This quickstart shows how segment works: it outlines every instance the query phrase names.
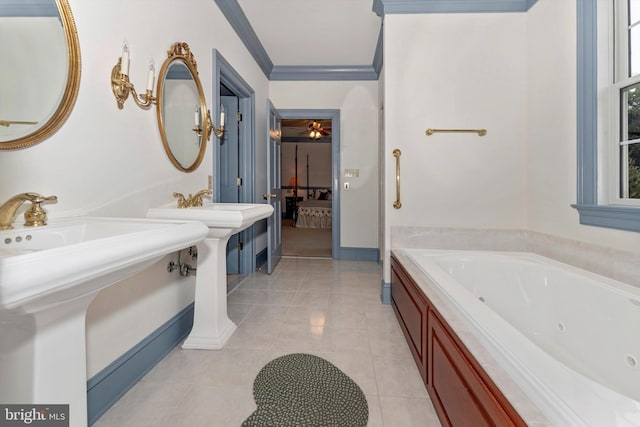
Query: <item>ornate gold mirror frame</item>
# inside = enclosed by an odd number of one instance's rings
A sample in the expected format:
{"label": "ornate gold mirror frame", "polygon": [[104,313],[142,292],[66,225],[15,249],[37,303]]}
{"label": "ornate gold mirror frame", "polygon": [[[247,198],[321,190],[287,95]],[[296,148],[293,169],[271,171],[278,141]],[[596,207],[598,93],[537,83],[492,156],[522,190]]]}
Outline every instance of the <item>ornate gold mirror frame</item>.
{"label": "ornate gold mirror frame", "polygon": [[[209,139],[212,131],[211,118],[206,106],[204,92],[198,74],[196,61],[187,43],[183,42],[178,42],[173,44],[167,52],[168,56],[162,65],[159,73],[156,92],[157,100],[157,117],[159,129],[165,151],[173,165],[178,169],[185,172],[191,172],[197,169],[203,160],[206,149],[206,143]],[[176,141],[175,135],[172,140],[166,131],[167,107],[165,103],[169,102],[165,90],[168,70],[171,64],[181,63],[188,69],[197,90],[199,98],[194,121],[194,106],[184,106],[182,110],[189,109],[187,116],[193,119],[188,123],[181,123],[181,133],[184,137]],[[177,158],[172,148],[179,144],[187,144],[191,135],[196,136],[199,149],[197,156],[192,164],[183,164]]]}
{"label": "ornate gold mirror frame", "polygon": [[67,0],[55,0],[57,5],[66,40],[68,56],[68,70],[66,84],[64,91],[59,104],[55,112],[49,120],[42,126],[35,131],[22,137],[11,140],[0,142],[0,150],[8,150],[26,148],[42,141],[56,132],[66,120],[71,112],[76,100],[79,88],[81,69],[81,62],[79,42],[75,24],[69,4]]}

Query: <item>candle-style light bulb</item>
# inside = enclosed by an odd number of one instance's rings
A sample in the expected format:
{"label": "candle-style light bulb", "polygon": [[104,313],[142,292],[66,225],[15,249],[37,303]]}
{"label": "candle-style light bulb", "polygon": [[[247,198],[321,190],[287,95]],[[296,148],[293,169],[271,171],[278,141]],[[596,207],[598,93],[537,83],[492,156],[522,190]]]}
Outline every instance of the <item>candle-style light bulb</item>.
{"label": "candle-style light bulb", "polygon": [[127,44],[125,40],[123,47],[121,58],[121,74],[126,75],[124,76],[128,75],[129,71],[129,50]]}
{"label": "candle-style light bulb", "polygon": [[224,106],[222,104],[220,107],[220,126],[223,127],[224,127],[225,114],[224,110]]}
{"label": "candle-style light bulb", "polygon": [[148,93],[153,91],[153,87],[155,76],[155,69],[153,61],[151,61],[149,67],[147,85],[147,89]]}
{"label": "candle-style light bulb", "polygon": [[195,127],[198,128],[200,124],[200,111],[198,106],[195,107],[194,115],[194,119]]}

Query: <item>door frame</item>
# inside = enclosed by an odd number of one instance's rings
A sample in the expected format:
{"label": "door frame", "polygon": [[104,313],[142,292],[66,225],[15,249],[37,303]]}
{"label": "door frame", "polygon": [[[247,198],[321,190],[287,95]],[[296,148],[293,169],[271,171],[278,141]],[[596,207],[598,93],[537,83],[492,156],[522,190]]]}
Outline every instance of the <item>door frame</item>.
{"label": "door frame", "polygon": [[331,141],[332,147],[332,258],[336,259],[340,258],[340,208],[340,197],[341,193],[340,180],[340,109],[277,109],[282,119],[330,119],[332,123]]}
{"label": "door frame", "polygon": [[[239,110],[243,118],[239,126],[239,174],[243,180],[243,184],[239,190],[239,203],[255,203],[255,135],[254,128],[255,106],[255,92],[250,86],[222,55],[215,47],[212,51],[212,100],[212,119],[217,128],[219,124],[220,110],[220,83],[224,84],[238,97],[239,105]],[[252,274],[256,268],[256,259],[255,236],[254,225],[241,232],[241,238],[244,243],[244,248],[240,256],[240,274]],[[212,175],[213,185],[213,202],[217,202],[220,192],[220,181],[218,164],[220,157],[220,146],[217,138],[213,135],[214,143],[212,152],[213,160],[213,171]]]}

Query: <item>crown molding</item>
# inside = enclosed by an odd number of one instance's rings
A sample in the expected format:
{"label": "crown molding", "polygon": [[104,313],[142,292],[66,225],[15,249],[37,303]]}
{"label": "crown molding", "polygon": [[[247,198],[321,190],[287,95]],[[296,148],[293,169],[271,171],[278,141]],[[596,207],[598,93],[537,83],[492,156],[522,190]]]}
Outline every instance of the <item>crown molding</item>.
{"label": "crown molding", "polygon": [[[251,54],[268,79],[274,81],[282,81],[286,80],[297,81],[366,80],[377,80],[383,65],[383,32],[381,27],[372,65],[340,66],[308,66],[274,65],[239,4],[236,0],[214,0],[223,14]],[[385,14],[434,13],[473,13],[496,12],[520,12],[527,11],[538,0],[373,0],[373,11],[381,16]]]}
{"label": "crown molding", "polygon": [[388,14],[414,14],[437,13],[473,13],[524,12],[530,9],[537,0],[373,0],[373,11],[380,16]]}
{"label": "crown molding", "polygon": [[384,21],[380,27],[380,29],[376,47],[374,54],[372,66],[377,76],[379,77],[381,70],[383,66],[383,31]]}
{"label": "crown molding", "polygon": [[382,29],[381,29],[376,50],[373,61],[373,65],[343,66],[275,66],[269,56],[239,4],[236,0],[214,0],[214,1],[253,57],[265,75],[270,80],[285,80],[302,81],[319,80],[323,81],[334,80],[377,80],[382,64]]}
{"label": "crown molding", "polygon": [[272,71],[268,77],[272,81],[314,81],[347,80],[378,80],[378,74],[372,65],[364,66],[356,65],[354,66],[274,66]]}
{"label": "crown molding", "polygon": [[269,56],[240,6],[236,0],[214,0],[221,11],[262,70],[266,77],[270,75],[274,66]]}

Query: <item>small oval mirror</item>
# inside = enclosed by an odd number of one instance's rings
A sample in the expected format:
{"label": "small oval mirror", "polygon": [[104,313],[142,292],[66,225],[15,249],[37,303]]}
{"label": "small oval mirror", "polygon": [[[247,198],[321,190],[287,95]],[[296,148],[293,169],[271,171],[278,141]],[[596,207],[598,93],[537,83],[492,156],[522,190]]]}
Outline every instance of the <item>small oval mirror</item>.
{"label": "small oval mirror", "polygon": [[42,141],[57,131],[67,118],[73,107],[78,93],[80,77],[80,49],[75,25],[68,0],[42,0],[35,2],[10,2],[6,4],[0,4],[0,36],[3,46],[2,76],[0,86],[0,150],[18,149],[30,146]]}
{"label": "small oval mirror", "polygon": [[196,62],[186,43],[175,43],[168,52],[168,57],[163,64],[159,74],[157,90],[157,113],[159,130],[165,150],[171,162],[180,170],[187,172],[195,171],[202,161],[206,149],[208,117],[203,90],[198,75]]}

